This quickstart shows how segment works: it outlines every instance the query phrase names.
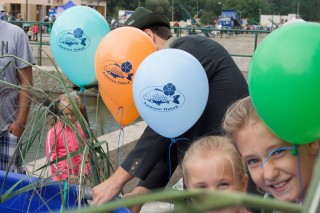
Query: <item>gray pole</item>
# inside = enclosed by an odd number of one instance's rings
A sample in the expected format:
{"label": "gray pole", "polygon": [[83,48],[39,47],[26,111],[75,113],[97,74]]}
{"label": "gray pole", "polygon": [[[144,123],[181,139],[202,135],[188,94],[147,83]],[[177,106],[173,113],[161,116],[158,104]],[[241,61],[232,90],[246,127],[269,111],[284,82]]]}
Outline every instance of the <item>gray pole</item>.
{"label": "gray pole", "polygon": [[174,0],[172,0],[172,13],[171,16],[172,14],[171,20],[174,21]]}
{"label": "gray pole", "polygon": [[299,10],[300,8],[300,2],[298,2],[297,9],[297,17],[295,18],[300,18]]}
{"label": "gray pole", "polygon": [[28,0],[26,0],[26,19],[29,20],[28,15]]}
{"label": "gray pole", "polygon": [[261,9],[259,7],[258,11],[259,9],[259,25],[261,25]]}
{"label": "gray pole", "polygon": [[199,1],[195,0],[197,8],[196,14],[198,14],[199,10],[198,6],[198,2]]}

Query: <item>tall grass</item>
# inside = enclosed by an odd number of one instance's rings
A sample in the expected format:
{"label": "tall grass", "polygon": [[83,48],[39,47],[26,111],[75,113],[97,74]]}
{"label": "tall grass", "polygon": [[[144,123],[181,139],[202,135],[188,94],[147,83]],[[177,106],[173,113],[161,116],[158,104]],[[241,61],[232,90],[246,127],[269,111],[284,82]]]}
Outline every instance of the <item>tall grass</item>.
{"label": "tall grass", "polygon": [[[18,184],[14,186],[1,196],[0,203],[1,203],[17,195],[17,193],[23,193],[33,189],[45,186],[45,184],[50,184],[47,180],[52,177],[49,171],[50,165],[66,159],[71,161],[72,157],[80,153],[82,156],[81,172],[79,182],[81,191],[82,193],[85,185],[92,187],[100,183],[109,177],[112,173],[113,169],[109,159],[108,150],[108,145],[107,141],[99,141],[93,131],[89,128],[89,124],[70,96],[72,89],[68,88],[65,80],[55,63],[51,60],[56,70],[56,76],[41,69],[41,67],[35,66],[12,55],[3,57],[11,57],[29,64],[32,68],[48,76],[49,81],[57,83],[51,87],[51,91],[45,91],[40,88],[30,86],[31,111],[33,115],[27,122],[25,131],[20,138],[17,147],[21,147],[21,150],[16,148],[14,155],[20,155],[22,160],[21,165],[25,170],[26,174],[31,178],[35,176],[40,178],[41,183],[34,184],[30,184],[30,187],[25,187],[17,191]],[[79,142],[80,149],[72,153],[67,152],[66,156],[51,162],[46,158],[39,159],[40,153],[44,146],[46,138],[44,136],[48,130],[49,124],[54,119],[59,120],[71,128]],[[63,93],[67,94],[75,110],[74,113],[85,134],[85,138],[81,137],[78,131],[67,116],[63,116],[60,112],[53,110],[56,103],[56,98],[57,94],[55,92],[56,88],[63,88]],[[87,179],[83,178],[86,159],[90,162],[91,168]],[[33,152],[31,157],[35,160],[34,165],[30,165],[26,160],[30,154],[31,148],[36,149],[35,153]],[[21,89],[19,85],[15,85],[8,83],[0,79],[0,84],[13,88]],[[0,70],[1,73],[6,71],[8,64]],[[1,187],[2,192],[5,185],[6,178]],[[61,190],[61,196],[63,196],[63,190]],[[65,144],[69,143],[66,140]],[[106,150],[102,147],[107,147]]]}

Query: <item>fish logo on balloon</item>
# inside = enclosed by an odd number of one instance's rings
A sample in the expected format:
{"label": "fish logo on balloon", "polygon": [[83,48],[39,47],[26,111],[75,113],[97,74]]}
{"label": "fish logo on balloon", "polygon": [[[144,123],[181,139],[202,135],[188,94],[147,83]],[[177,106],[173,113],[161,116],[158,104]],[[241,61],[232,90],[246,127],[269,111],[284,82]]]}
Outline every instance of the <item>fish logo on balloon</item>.
{"label": "fish logo on balloon", "polygon": [[108,61],[104,63],[103,68],[103,75],[108,79],[114,83],[122,85],[127,85],[132,84],[133,81],[134,71],[132,68],[132,64],[128,61],[125,62],[120,65],[120,63],[111,61]]}
{"label": "fish logo on balloon", "polygon": [[145,106],[152,110],[161,112],[165,112],[172,111],[177,109],[183,105],[185,101],[185,98],[183,94],[177,90],[175,85],[171,83],[167,83],[167,84],[163,86],[149,87],[146,88],[141,91],[140,97]]}
{"label": "fish logo on balloon", "polygon": [[76,28],[75,30],[65,31],[61,32],[57,37],[57,43],[59,47],[67,51],[74,52],[78,52],[82,51],[86,49],[90,46],[90,41],[89,37],[86,36],[84,32],[81,28]]}

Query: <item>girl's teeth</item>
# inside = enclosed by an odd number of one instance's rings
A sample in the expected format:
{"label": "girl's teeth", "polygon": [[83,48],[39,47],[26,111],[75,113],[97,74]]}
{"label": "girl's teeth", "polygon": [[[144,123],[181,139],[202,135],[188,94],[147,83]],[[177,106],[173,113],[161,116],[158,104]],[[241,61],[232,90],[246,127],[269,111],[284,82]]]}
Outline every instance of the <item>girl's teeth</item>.
{"label": "girl's teeth", "polygon": [[287,182],[282,182],[280,183],[272,186],[275,188],[278,188],[283,187],[286,183]]}

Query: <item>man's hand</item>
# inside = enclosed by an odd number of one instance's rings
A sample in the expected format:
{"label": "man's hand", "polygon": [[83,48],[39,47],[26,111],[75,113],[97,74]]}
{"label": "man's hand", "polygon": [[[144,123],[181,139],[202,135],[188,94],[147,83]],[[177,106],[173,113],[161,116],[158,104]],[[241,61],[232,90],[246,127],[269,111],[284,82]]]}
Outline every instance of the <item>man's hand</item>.
{"label": "man's hand", "polygon": [[[124,198],[127,198],[136,196],[144,194],[150,192],[150,190],[146,188],[141,186],[136,186],[138,187],[135,187],[131,193],[128,193],[124,195]],[[142,205],[138,205],[136,206],[130,207],[130,211],[133,213],[139,213],[142,207]]]}
{"label": "man's hand", "polygon": [[22,137],[21,136],[23,133],[25,129],[25,128],[21,123],[17,122],[13,122],[8,128],[8,132],[18,137]]}
{"label": "man's hand", "polygon": [[100,205],[115,198],[115,196],[119,194],[125,184],[133,178],[135,176],[133,176],[120,167],[119,167],[111,177],[100,184],[93,188],[93,200],[92,205]]}

